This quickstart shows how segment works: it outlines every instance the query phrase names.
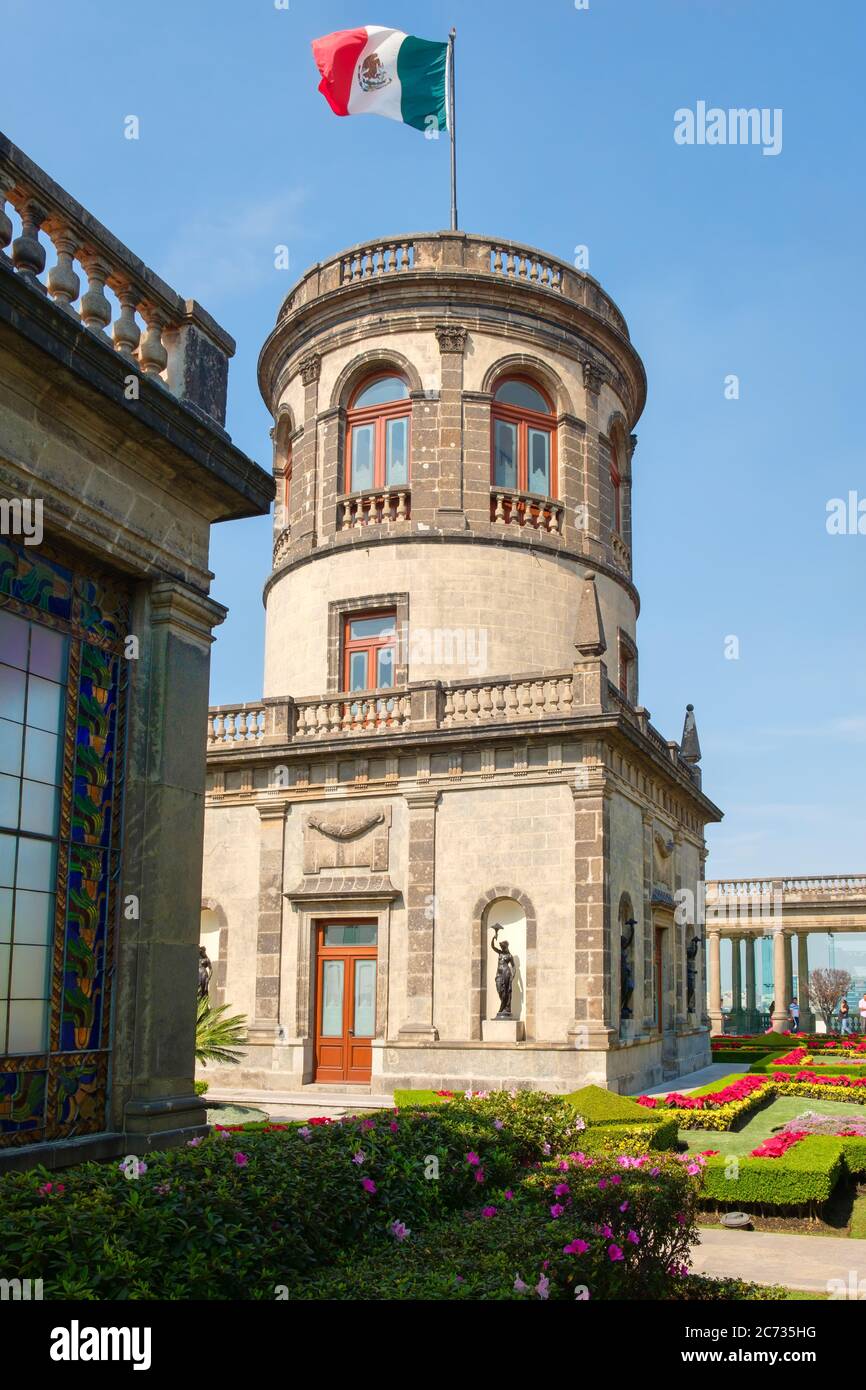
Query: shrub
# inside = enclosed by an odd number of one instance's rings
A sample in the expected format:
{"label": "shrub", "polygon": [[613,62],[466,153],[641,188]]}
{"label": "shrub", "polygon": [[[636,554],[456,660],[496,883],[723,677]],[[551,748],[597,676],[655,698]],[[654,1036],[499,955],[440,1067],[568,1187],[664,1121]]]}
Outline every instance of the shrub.
{"label": "shrub", "polygon": [[826,1136],[811,1136],[798,1143],[778,1160],[750,1157],[734,1160],[723,1155],[709,1158],[704,1173],[703,1197],[725,1206],[752,1204],[775,1206],[806,1205],[822,1203],[828,1199],[844,1169],[842,1140]]}
{"label": "shrub", "polygon": [[604,1089],[594,1085],[588,1085],[575,1092],[569,1094],[566,1098],[583,1118],[588,1126],[615,1123],[642,1124],[652,1119],[643,1107],[633,1099]]}

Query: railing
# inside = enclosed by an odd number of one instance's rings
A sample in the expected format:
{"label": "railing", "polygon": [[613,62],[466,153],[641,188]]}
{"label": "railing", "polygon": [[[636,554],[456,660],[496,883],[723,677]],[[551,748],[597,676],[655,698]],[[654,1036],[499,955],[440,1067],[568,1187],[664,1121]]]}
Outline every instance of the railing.
{"label": "railing", "polygon": [[326,700],[302,700],[296,702],[295,740],[303,740],[318,737],[327,737],[399,730],[411,723],[411,702],[408,693],[391,690],[383,690],[363,695],[353,694]]}
{"label": "railing", "polygon": [[312,267],[290,291],[280,309],[281,320],[322,295],[348,286],[382,282],[410,274],[438,273],[483,276],[545,292],[580,305],[609,322],[612,327],[628,339],[628,329],[622,313],[594,279],[567,262],[536,249],[513,242],[461,233],[443,233],[386,238],[356,246]]}
{"label": "railing", "polygon": [[617,531],[611,531],[610,536],[611,549],[614,563],[618,568],[627,574],[631,574],[631,551]]}
{"label": "railing", "polygon": [[825,897],[866,895],[866,875],[824,875],[753,879],[707,880],[706,886],[707,898],[741,897],[778,892],[800,895],[804,894]]}
{"label": "railing", "polygon": [[563,286],[563,268],[561,264],[537,252],[514,247],[509,242],[502,245],[494,244],[490,250],[490,270],[496,274],[541,285],[561,293]]}
{"label": "railing", "polygon": [[572,676],[568,675],[508,682],[456,683],[447,687],[444,693],[444,708],[441,722],[443,727],[482,723],[487,721],[498,722],[553,716],[567,716],[572,712],[573,698]]}
{"label": "railing", "polygon": [[338,498],[342,531],[347,531],[355,527],[393,523],[401,523],[409,520],[411,513],[411,493],[407,487],[359,492]]}
{"label": "railing", "polygon": [[[225,418],[227,364],[235,349],[234,340],[194,301],[185,301],[5,136],[0,134],[0,262],[10,263],[3,250],[11,241],[11,265],[23,281],[50,297],[59,308],[112,346],[150,378],[159,379],[177,397],[200,408],[222,425]],[[47,236],[57,257],[44,276],[47,257],[42,234]],[[16,237],[14,221],[4,209],[10,204],[21,226]],[[84,294],[76,265],[82,269],[88,282]]]}
{"label": "railing", "polygon": [[564,507],[562,503],[550,498],[546,499],[519,491],[494,489],[491,494],[491,520],[495,525],[528,527],[554,534],[560,534]]}
{"label": "railing", "polygon": [[411,241],[401,240],[390,240],[365,247],[359,247],[340,258],[340,279],[342,283],[373,279],[388,274],[404,272],[413,268],[414,262],[414,245]]}
{"label": "railing", "polygon": [[208,747],[231,746],[260,742],[264,734],[265,712],[263,704],[259,702],[249,702],[238,705],[223,705],[212,707],[208,713]]}

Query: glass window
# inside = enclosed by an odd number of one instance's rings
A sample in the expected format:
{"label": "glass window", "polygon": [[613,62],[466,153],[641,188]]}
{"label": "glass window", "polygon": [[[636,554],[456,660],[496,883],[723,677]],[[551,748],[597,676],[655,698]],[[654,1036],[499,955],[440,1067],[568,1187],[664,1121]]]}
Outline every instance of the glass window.
{"label": "glass window", "polygon": [[511,379],[500,385],[495,394],[495,400],[504,404],[510,405],[520,410],[533,411],[539,413],[550,414],[550,406],[542,393],[529,383],[520,379]]}
{"label": "glass window", "polygon": [[343,1035],[344,977],[345,964],[343,960],[325,960],[322,964],[322,1014],[321,1031],[323,1036],[335,1037]]}
{"label": "glass window", "polygon": [[[556,496],[555,434],[552,407],[539,388],[522,378],[513,378],[500,383],[495,392],[492,410],[492,485],[547,497]],[[517,515],[512,505],[511,518]],[[524,519],[530,515],[528,508],[524,513]]]}
{"label": "glass window", "polygon": [[410,419],[409,390],[405,380],[395,375],[387,375],[368,381],[357,393],[348,412],[348,463],[344,470],[344,491],[351,492],[405,486],[409,483],[410,465]]}
{"label": "glass window", "polygon": [[[0,662],[0,710],[5,718],[21,723],[24,719],[26,695],[26,676],[24,671]],[[7,654],[4,646],[3,653]]]}
{"label": "glass window", "polygon": [[325,946],[377,945],[378,928],[376,923],[362,923],[347,925],[329,925],[325,927],[324,942]]}
{"label": "glass window", "polygon": [[375,959],[362,959],[354,961],[354,1019],[353,1030],[356,1037],[365,1038],[373,1037],[375,1033],[377,963]]}
{"label": "glass window", "polygon": [[407,385],[399,376],[385,376],[369,383],[361,390],[354,400],[353,408],[359,409],[408,399],[409,393]]}
{"label": "glass window", "polygon": [[546,496],[550,494],[550,432],[530,428],[528,432],[529,458],[528,491],[536,493],[540,493]]}
{"label": "glass window", "polygon": [[344,631],[344,689],[352,692],[394,687],[396,680],[396,613],[392,609],[379,613],[346,619]]}
{"label": "glass window", "polygon": [[6,611],[0,611],[0,650],[2,654],[3,662],[20,669],[26,669],[29,638],[28,622]]}
{"label": "glass window", "polygon": [[517,469],[518,434],[516,425],[505,421],[495,420],[495,429],[494,483],[498,486],[512,488],[516,488],[518,484]]}
{"label": "glass window", "polygon": [[407,417],[387,420],[386,449],[386,472],[385,483],[389,486],[403,484],[408,481],[408,448],[409,422]]}
{"label": "glass window", "polygon": [[352,461],[351,490],[356,491],[374,487],[374,467],[375,427],[371,424],[354,427],[352,434]]}

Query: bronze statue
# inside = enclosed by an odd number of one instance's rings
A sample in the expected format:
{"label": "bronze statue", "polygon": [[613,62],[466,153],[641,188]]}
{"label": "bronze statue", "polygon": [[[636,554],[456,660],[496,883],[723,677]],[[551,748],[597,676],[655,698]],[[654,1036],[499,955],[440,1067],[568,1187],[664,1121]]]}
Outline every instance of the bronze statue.
{"label": "bronze statue", "polygon": [[500,1009],[496,1019],[512,1019],[511,1009],[513,984],[516,966],[514,958],[510,952],[507,940],[503,940],[501,946],[497,946],[497,936],[502,927],[497,924],[493,930],[492,949],[499,957],[495,980],[496,987],[500,1002]]}
{"label": "bronze statue", "polygon": [[695,934],[691,939],[686,949],[687,963],[687,1013],[694,1013],[696,1009],[696,976],[697,972],[696,959],[700,946],[700,937]]}
{"label": "bronze statue", "polygon": [[199,999],[204,999],[208,997],[211,977],[213,968],[204,946],[199,946],[199,952],[198,975],[198,995]]}
{"label": "bronze statue", "polygon": [[636,919],[630,919],[624,924],[629,930],[629,934],[621,936],[621,993],[620,1016],[621,1020],[631,1020],[633,1016],[631,1003],[634,987],[634,978],[631,966],[630,952],[634,939],[636,924]]}

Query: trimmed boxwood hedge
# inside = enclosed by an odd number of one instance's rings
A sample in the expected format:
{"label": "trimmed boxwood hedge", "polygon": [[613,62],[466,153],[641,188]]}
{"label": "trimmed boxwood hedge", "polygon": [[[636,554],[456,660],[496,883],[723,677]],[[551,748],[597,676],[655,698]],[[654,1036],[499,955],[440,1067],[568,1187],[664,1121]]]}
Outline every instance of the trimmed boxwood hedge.
{"label": "trimmed boxwood hedge", "polygon": [[851,1078],[866,1076],[866,1067],[840,1064],[825,1064],[816,1060],[808,1063],[792,1064],[781,1064],[770,1056],[762,1062],[753,1064],[749,1070],[751,1074],[769,1074],[777,1072],[793,1076],[804,1070],[813,1070],[819,1075],[839,1075]]}
{"label": "trimmed boxwood hedge", "polygon": [[[722,1206],[758,1204],[773,1206],[797,1206],[823,1203],[829,1199],[846,1166],[844,1140],[830,1136],[812,1136],[791,1147],[780,1159],[717,1155],[709,1158],[704,1171],[703,1201],[709,1199]],[[862,1156],[854,1160],[862,1163]]]}

